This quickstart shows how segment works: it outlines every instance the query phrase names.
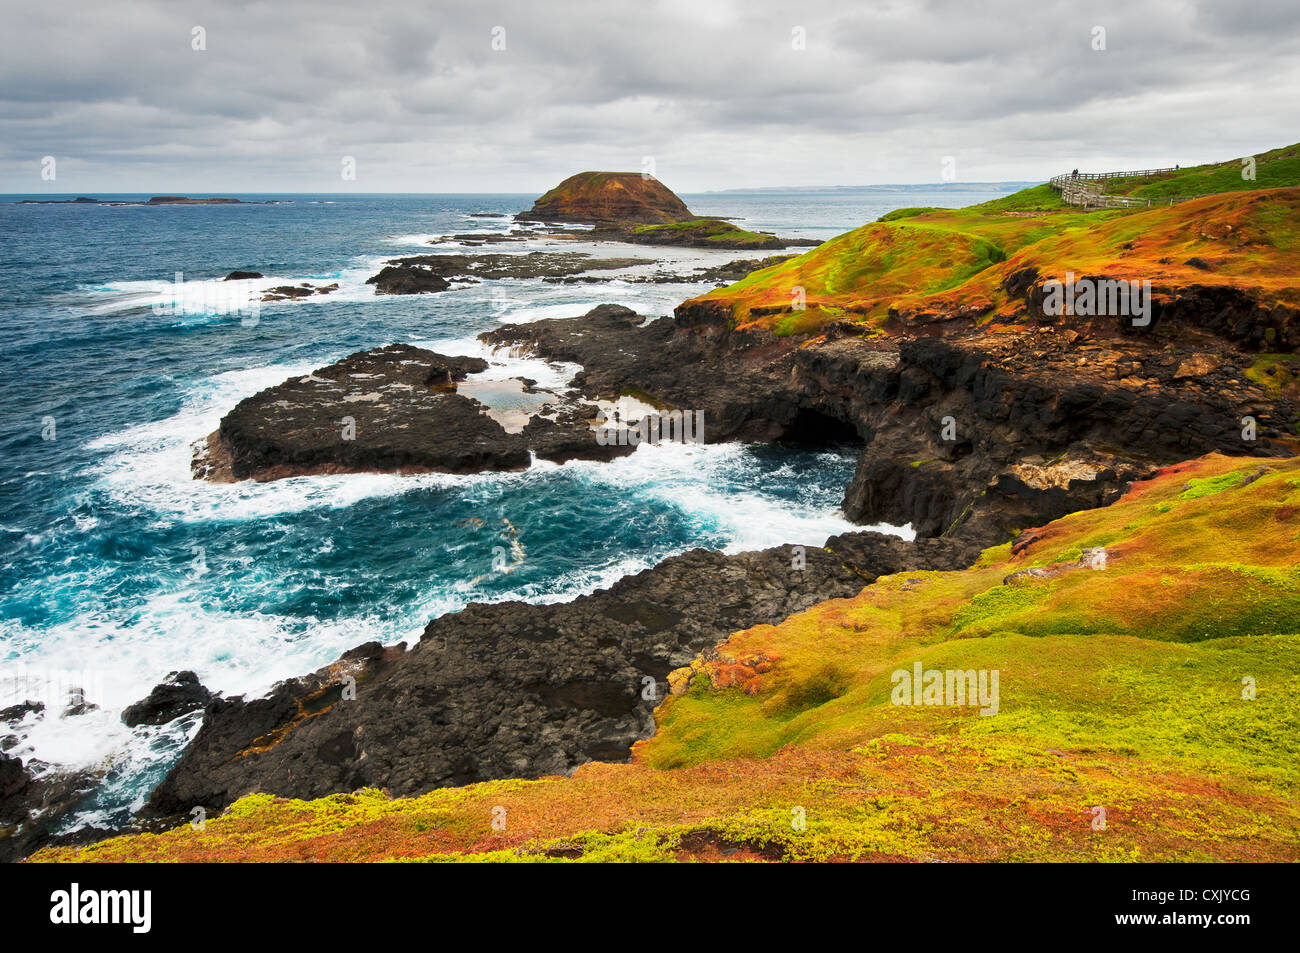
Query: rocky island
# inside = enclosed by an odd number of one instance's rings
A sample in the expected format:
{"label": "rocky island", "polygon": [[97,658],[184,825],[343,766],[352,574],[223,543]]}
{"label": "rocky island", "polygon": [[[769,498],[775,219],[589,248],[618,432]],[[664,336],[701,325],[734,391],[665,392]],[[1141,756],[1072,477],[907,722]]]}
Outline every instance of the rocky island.
{"label": "rocky island", "polygon": [[722,219],[700,217],[693,214],[679,197],[652,176],[638,173],[584,172],[570,177],[539,198],[532,208],[514,216],[519,222],[588,224],[595,226],[588,238],[639,244],[736,249],[773,249],[800,246],[816,246],[819,242],[803,239],[786,239],[767,233],[746,231]]}
{"label": "rocky island", "polygon": [[[449,238],[464,247],[522,241],[543,236],[560,240],[733,250],[767,250],[817,246],[820,242],[749,231],[723,219],[695,217],[680,198],[652,177],[635,173],[585,172],[572,176],[539,198],[531,209],[517,214],[514,219],[531,227],[505,234],[459,234]],[[392,259],[366,283],[375,285],[377,294],[423,294],[450,290],[455,282],[474,282],[499,278],[541,278],[548,281],[602,281],[593,272],[620,270],[655,264],[654,258],[596,258],[584,253],[556,253],[536,251],[521,255],[470,255],[442,253]],[[758,265],[741,260],[719,267],[718,275],[732,282]],[[634,276],[633,281],[689,281],[701,276],[661,274],[652,277]],[[573,223],[594,226],[580,231],[566,231],[563,226]]]}
{"label": "rocky island", "polygon": [[531,209],[515,214],[516,221],[546,223],[550,222],[618,226],[633,224],[665,224],[685,221],[694,217],[683,201],[654,177],[637,173],[599,172],[582,172],[571,176],[537,199]]}
{"label": "rocky island", "polygon": [[166,195],[153,196],[146,200],[139,201],[131,200],[104,200],[88,197],[79,197],[69,200],[48,200],[26,199],[14,203],[21,205],[56,205],[69,204],[73,205],[140,206],[232,205],[247,204],[292,204],[285,200],[249,201],[231,197],[190,198],[186,196]]}

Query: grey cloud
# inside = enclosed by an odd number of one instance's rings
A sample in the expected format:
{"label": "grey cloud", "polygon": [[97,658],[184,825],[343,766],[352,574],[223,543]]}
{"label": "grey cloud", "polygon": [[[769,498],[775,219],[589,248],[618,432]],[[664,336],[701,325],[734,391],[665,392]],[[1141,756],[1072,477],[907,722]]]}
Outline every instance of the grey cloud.
{"label": "grey cloud", "polygon": [[[978,4],[942,0],[778,3],[651,0],[621,6],[589,0],[415,4],[388,0],[183,5],[155,0],[34,4],[0,0],[6,31],[0,39],[0,190],[40,192],[39,157],[61,157],[59,191],[186,189],[340,190],[339,155],[358,155],[358,190],[534,191],[551,184],[555,176],[594,166],[639,169],[641,155],[655,154],[662,175],[681,191],[744,185],[936,180],[940,154],[957,154],[962,177],[1035,178],[1092,162],[1144,163],[1157,155],[1188,163],[1286,144],[1300,81],[1300,6],[1287,0],[1232,4],[1203,0],[999,0]],[[191,50],[191,28],[207,29],[207,51]],[[1092,26],[1106,28],[1106,52],[1090,48]],[[491,30],[505,27],[506,50],[492,50]],[[793,28],[806,31],[807,49],[791,49]]]}

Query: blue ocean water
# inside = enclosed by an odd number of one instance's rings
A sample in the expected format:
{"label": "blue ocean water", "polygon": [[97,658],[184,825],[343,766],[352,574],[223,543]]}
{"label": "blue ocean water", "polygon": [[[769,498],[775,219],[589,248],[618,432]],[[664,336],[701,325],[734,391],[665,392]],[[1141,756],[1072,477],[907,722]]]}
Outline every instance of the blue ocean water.
{"label": "blue ocean water", "polygon": [[[574,369],[487,352],[474,335],[501,322],[580,313],[611,300],[657,316],[708,286],[694,284],[486,282],[437,295],[377,298],[364,282],[387,258],[433,250],[428,243],[451,233],[506,231],[508,220],[470,216],[527,208],[533,195],[332,195],[240,196],[279,204],[164,207],[13,204],[42,195],[0,197],[0,496],[0,708],[31,697],[47,702],[45,717],[29,716],[5,744],[10,752],[58,770],[79,766],[102,774],[105,783],[79,822],[122,822],[168,768],[198,724],[195,716],[162,728],[125,729],[119,712],[172,670],[194,669],[209,688],[229,694],[265,691],[277,680],[312,670],[365,640],[414,641],[430,618],[474,601],[566,599],[698,545],[735,551],[789,542],[814,545],[851,528],[837,508],[855,462],[849,453],[742,446],[646,447],[615,463],[539,464],[519,474],[306,477],[265,484],[214,485],[190,480],[190,451],[240,398],[361,349],[402,341],[491,359],[490,379],[523,375],[561,387]],[[902,205],[965,205],[1004,193],[864,192],[852,194],[717,194],[685,197],[697,213],[733,216],[747,227],[824,239]],[[538,241],[447,251],[509,253],[546,249],[671,259],[673,272],[743,257],[741,253],[592,246]],[[254,318],[222,298],[303,281],[341,286],[331,295],[261,305]],[[78,716],[58,717],[73,687],[99,708]],[[261,271],[267,278],[243,288],[219,280],[232,269]],[[507,572],[492,569],[495,551],[509,551]],[[174,305],[176,273],[183,275],[184,307]]]}

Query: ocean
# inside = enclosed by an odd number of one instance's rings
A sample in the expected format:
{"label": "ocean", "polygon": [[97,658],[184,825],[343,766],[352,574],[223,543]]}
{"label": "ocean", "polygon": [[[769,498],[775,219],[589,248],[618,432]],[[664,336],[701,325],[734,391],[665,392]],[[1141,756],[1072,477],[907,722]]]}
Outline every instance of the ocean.
{"label": "ocean", "polygon": [[[560,387],[576,369],[489,352],[474,336],[501,323],[574,315],[610,301],[658,316],[710,285],[633,283],[561,284],[532,280],[490,281],[433,295],[377,297],[365,282],[387,258],[439,250],[512,254],[538,250],[588,251],[597,256],[666,258],[674,271],[772,254],[561,243],[549,238],[471,248],[427,244],[451,233],[508,231],[510,220],[472,216],[528,208],[533,195],[331,195],[236,196],[265,204],[163,207],[13,204],[22,199],[76,196],[0,196],[0,474],[0,709],[30,698],[45,701],[47,712],[0,731],[0,747],[44,772],[88,769],[100,779],[95,794],[66,826],[122,824],[137,810],[198,728],[197,714],[158,728],[125,728],[119,714],[173,670],[193,669],[209,689],[231,695],[265,692],[278,680],[311,671],[364,641],[414,642],[429,619],[476,601],[557,601],[586,593],[696,546],[737,552],[785,543],[813,545],[854,528],[838,509],[855,461],[849,449],[815,451],[734,444],[645,447],[615,462],[538,463],[525,472],[466,476],[341,475],[220,486],[190,479],[190,450],[240,398],[363,349],[400,341],[491,360],[487,378],[527,377]],[[714,193],[682,196],[694,211],[792,237],[829,238],[900,206],[965,206],[1007,193],[992,186],[988,191],[861,190],[831,193]],[[261,305],[254,320],[222,297],[238,290],[220,280],[233,269],[260,271],[267,279],[245,285],[250,298],[275,285],[339,283],[333,294]],[[61,718],[74,689],[95,709]],[[506,571],[493,568],[494,550],[510,550]],[[97,195],[106,201],[149,197]]]}

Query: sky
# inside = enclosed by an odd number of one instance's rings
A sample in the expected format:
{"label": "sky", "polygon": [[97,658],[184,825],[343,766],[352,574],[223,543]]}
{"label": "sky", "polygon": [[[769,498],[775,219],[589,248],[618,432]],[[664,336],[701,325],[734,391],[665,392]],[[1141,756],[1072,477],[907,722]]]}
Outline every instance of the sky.
{"label": "sky", "polygon": [[541,193],[571,173],[591,169],[650,172],[678,193],[732,188],[966,181],[1043,180],[1058,172],[1160,167],[1239,158],[1300,139],[1300,0],[965,0],[797,0],[549,0],[192,2],[188,0],[0,0],[0,193],[495,192]]}

